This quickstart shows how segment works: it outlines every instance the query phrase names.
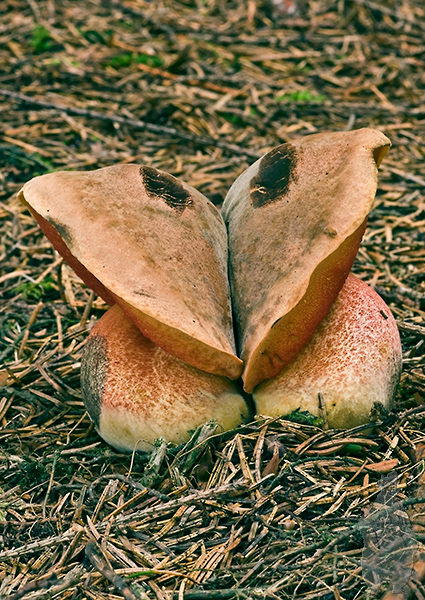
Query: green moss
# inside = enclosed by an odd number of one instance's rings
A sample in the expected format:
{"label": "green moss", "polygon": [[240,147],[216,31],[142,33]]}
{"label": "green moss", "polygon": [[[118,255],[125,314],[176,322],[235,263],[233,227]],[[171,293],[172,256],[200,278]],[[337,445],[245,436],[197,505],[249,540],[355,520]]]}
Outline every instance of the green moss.
{"label": "green moss", "polygon": [[33,30],[31,39],[30,44],[34,52],[38,54],[45,52],[51,49],[53,45],[53,40],[50,33],[48,29],[41,25],[36,25]]}
{"label": "green moss", "polygon": [[232,124],[238,126],[243,126],[244,124],[244,120],[240,116],[233,114],[229,113],[221,112],[221,116],[227,121]]}
{"label": "green moss", "polygon": [[149,66],[158,68],[164,66],[165,62],[162,58],[158,56],[141,53],[123,53],[123,54],[110,58],[106,65],[116,69],[126,68],[134,64],[144,64]]}
{"label": "green moss", "polygon": [[39,283],[33,283],[28,281],[22,282],[14,288],[14,294],[20,294],[21,292],[24,298],[29,301],[39,301],[43,296],[47,296],[52,292],[57,292],[57,286],[55,282],[51,278],[47,277],[46,279]]}
{"label": "green moss", "polygon": [[301,424],[305,424],[314,426],[319,427],[323,427],[323,422],[321,418],[316,417],[307,411],[302,411],[298,409],[287,415],[284,418],[289,421],[294,422]]}
{"label": "green moss", "polygon": [[285,93],[281,95],[276,96],[275,99],[278,102],[287,102],[312,103],[321,103],[325,102],[326,98],[323,94],[314,94],[308,90],[299,90]]}

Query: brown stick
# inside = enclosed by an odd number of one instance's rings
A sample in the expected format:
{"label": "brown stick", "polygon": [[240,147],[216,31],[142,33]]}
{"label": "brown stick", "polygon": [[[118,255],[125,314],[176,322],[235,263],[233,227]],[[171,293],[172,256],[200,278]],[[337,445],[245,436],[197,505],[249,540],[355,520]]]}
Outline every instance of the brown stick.
{"label": "brown stick", "polygon": [[108,565],[98,544],[94,542],[89,542],[85,548],[85,554],[95,569],[109,581],[111,582],[114,586],[126,600],[138,600],[132,592],[123,578],[114,572]]}
{"label": "brown stick", "polygon": [[29,582],[15,593],[9,596],[7,600],[19,600],[31,592],[46,590],[46,595],[52,596],[65,590],[79,583],[84,572],[84,568],[82,566],[78,565],[71,570],[63,579],[59,580],[54,573],[47,577]]}
{"label": "brown stick", "polygon": [[4,96],[20,102],[46,109],[65,113],[71,115],[75,115],[126,125],[130,127],[155,133],[161,136],[168,136],[174,138],[178,138],[203,146],[212,146],[220,148],[234,154],[256,159],[261,155],[233,144],[229,144],[220,140],[213,139],[186,133],[170,127],[158,125],[144,121],[115,115],[104,114],[93,110],[82,108],[72,107],[48,101],[30,97],[10,90],[0,89],[0,96]]}

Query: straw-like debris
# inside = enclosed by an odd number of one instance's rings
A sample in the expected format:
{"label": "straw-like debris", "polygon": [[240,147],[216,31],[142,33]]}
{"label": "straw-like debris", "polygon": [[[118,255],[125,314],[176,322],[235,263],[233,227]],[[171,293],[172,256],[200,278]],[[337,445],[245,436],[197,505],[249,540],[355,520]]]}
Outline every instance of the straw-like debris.
{"label": "straw-like debris", "polygon": [[[423,447],[425,443],[425,245],[424,162],[425,116],[424,55],[425,10],[422,0],[313,0],[296,3],[297,14],[288,17],[278,2],[257,1],[137,0],[3,0],[0,12],[1,179],[0,192],[0,598],[207,600],[241,598],[384,599],[425,598]],[[372,415],[373,424],[348,431],[330,430],[304,413],[277,420],[258,418],[233,432],[221,433],[213,422],[203,426],[184,447],[173,448],[159,439],[151,454],[122,455],[107,446],[95,433],[81,402],[79,375],[81,354],[89,329],[107,308],[62,261],[14,196],[23,183],[38,174],[61,169],[85,170],[118,163],[136,162],[160,168],[184,179],[219,205],[235,177],[257,157],[275,145],[314,132],[350,129],[365,126],[380,128],[394,143],[380,170],[378,196],[353,271],[380,293],[396,316],[403,341],[404,369],[394,412]]]}

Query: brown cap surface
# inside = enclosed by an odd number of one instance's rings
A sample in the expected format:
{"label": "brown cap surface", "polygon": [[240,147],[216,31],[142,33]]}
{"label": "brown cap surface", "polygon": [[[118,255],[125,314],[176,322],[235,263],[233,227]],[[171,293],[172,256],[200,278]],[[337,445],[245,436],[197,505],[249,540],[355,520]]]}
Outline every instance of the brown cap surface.
{"label": "brown cap surface", "polygon": [[241,174],[227,194],[222,211],[228,230],[230,258],[230,273],[232,297],[239,334],[240,355],[245,364],[243,378],[246,391],[251,392],[257,384],[276,375],[291,361],[310,339],[318,325],[327,315],[351,268],[361,240],[377,187],[377,165],[390,146],[390,141],[380,132],[370,129],[361,129],[357,131],[317,134],[275,148]]}
{"label": "brown cap surface", "polygon": [[110,304],[118,303],[148,338],[175,356],[203,370],[237,379],[242,372],[242,363],[235,354],[227,270],[227,241],[226,230],[219,212],[200,192],[170,175],[152,168],[132,164],[108,167],[90,172],[58,172],[34,178],[23,187],[19,196],[31,210],[44,232],[78,275]]}
{"label": "brown cap surface", "polygon": [[400,337],[395,320],[389,308],[375,290],[350,273],[328,316],[318,327],[312,338],[292,362],[284,368],[278,376],[262,383],[253,390],[257,413],[274,417],[288,414],[295,410],[307,411],[316,416],[320,416],[318,394],[322,396],[329,426],[335,428],[349,428],[368,422],[371,410],[376,402],[389,409],[394,396],[401,372],[401,361],[402,357]]}
{"label": "brown cap surface", "polygon": [[84,350],[81,368],[82,395],[86,407],[99,433],[106,442],[121,450],[151,450],[154,440],[161,437],[178,444],[188,440],[194,429],[210,420],[216,420],[224,430],[231,429],[239,425],[247,414],[247,407],[235,384],[226,378],[204,372],[190,366],[162,350],[141,334],[119,306],[115,305],[97,322],[88,339]]}

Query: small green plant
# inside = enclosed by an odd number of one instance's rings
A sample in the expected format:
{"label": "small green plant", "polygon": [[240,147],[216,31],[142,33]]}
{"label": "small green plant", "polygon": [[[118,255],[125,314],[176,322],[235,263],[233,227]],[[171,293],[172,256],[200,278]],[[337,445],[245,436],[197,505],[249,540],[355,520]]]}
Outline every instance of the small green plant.
{"label": "small green plant", "polygon": [[31,39],[30,44],[36,54],[45,52],[51,49],[53,45],[53,40],[50,33],[48,29],[41,25],[36,25],[33,30]]}
{"label": "small green plant", "polygon": [[234,125],[238,126],[242,126],[244,125],[244,121],[242,117],[238,115],[233,114],[224,112],[222,112],[221,115],[225,120]]}
{"label": "small green plant", "polygon": [[31,155],[30,155],[36,164],[41,166],[42,170],[35,172],[34,175],[39,175],[48,173],[53,172],[57,169],[51,160],[36,153]]}
{"label": "small green plant", "polygon": [[323,103],[326,99],[325,95],[319,94],[316,95],[308,90],[299,90],[285,93],[281,95],[276,96],[275,100],[278,102],[288,102],[311,103]]}
{"label": "small green plant", "polygon": [[39,283],[34,283],[26,281],[19,284],[14,288],[14,292],[19,295],[21,292],[24,298],[29,301],[39,301],[43,296],[48,294],[53,291],[57,291],[57,286],[52,279],[46,278],[45,280]]}
{"label": "small green plant", "polygon": [[323,422],[321,418],[316,417],[307,411],[301,411],[300,409],[297,409],[283,418],[287,420],[296,423],[310,425],[318,427],[323,427]]}
{"label": "small green plant", "polygon": [[60,66],[63,64],[63,60],[61,58],[55,57],[50,58],[52,59],[47,60],[45,64],[55,67],[55,66],[59,67]]}
{"label": "small green plant", "polygon": [[154,56],[142,53],[125,53],[118,56],[112,57],[106,64],[111,67],[117,69],[129,67],[133,64],[144,64],[149,66],[158,68],[164,66],[165,62],[162,58],[158,56]]}
{"label": "small green plant", "polygon": [[358,444],[348,444],[344,446],[343,450],[344,454],[350,455],[354,454],[357,455],[361,455],[365,454],[365,448],[362,446]]}

